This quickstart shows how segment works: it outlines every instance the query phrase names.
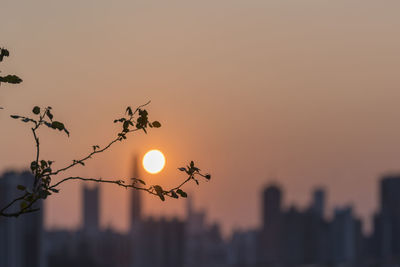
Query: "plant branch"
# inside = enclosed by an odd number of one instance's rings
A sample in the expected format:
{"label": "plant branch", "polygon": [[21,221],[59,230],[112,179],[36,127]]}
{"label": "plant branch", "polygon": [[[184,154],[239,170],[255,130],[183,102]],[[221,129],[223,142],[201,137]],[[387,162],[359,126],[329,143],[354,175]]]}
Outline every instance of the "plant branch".
{"label": "plant branch", "polygon": [[23,214],[34,212],[39,210],[39,208],[30,208],[32,207],[34,203],[36,203],[39,198],[36,198],[29,202],[26,206],[22,208],[18,211],[9,213],[5,211],[9,208],[15,203],[19,201],[24,201],[29,195],[29,193],[25,193],[24,195],[11,201],[10,203],[0,210],[0,216],[9,217],[17,217]]}
{"label": "plant branch", "polygon": [[[137,186],[136,184],[139,182],[145,184],[142,180],[135,178],[130,179],[134,181],[130,184],[126,184],[124,180],[109,179],[95,178],[85,178],[77,176],[65,178],[54,184],[49,187],[50,190],[58,190],[57,187],[63,183],[67,181],[74,180],[79,180],[88,182],[88,181],[101,183],[105,183],[114,184],[123,187],[127,189],[130,188],[147,192],[148,193],[159,196],[163,200],[164,200],[160,195],[172,197],[177,198],[176,192],[179,190],[187,183],[191,180],[196,180],[195,176],[198,175],[205,177],[207,176],[202,174],[198,171],[194,171],[193,173],[189,175],[187,179],[185,179],[182,183],[177,186],[167,190],[164,190],[158,185],[154,185],[147,187]],[[182,192],[185,194],[180,196],[185,197],[186,193]],[[161,188],[161,191],[156,188]]]}
{"label": "plant branch", "polygon": [[15,199],[8,204],[0,210],[0,214],[3,214],[3,212],[13,205],[15,203],[18,201],[23,200],[28,194],[29,193],[25,193],[24,195]]}
{"label": "plant branch", "polygon": [[[79,160],[75,160],[69,165],[51,173],[49,174],[52,175],[56,175],[73,167],[78,164],[79,164],[83,165],[84,161],[88,160],[89,159],[96,154],[103,152],[110,148],[112,145],[118,141],[121,141],[126,138],[122,138],[128,133],[131,133],[140,130],[141,128],[131,129],[125,130],[125,126],[122,131],[118,133],[118,137],[117,137],[111,141],[106,146],[101,149],[95,149],[86,156]],[[132,122],[134,115],[144,107],[150,104],[151,102],[152,101],[148,101],[148,102],[136,108],[134,112],[129,114],[129,119],[124,121],[127,121]]]}
{"label": "plant branch", "polygon": [[[163,202],[166,197],[177,198],[181,197],[186,198],[187,194],[181,189],[185,184],[192,180],[199,184],[197,176],[200,176],[208,180],[212,177],[208,174],[202,174],[199,168],[195,167],[193,160],[185,167],[177,168],[188,175],[186,179],[177,186],[167,190],[165,190],[159,185],[146,186],[145,182],[137,178],[131,178],[132,182],[127,184],[124,180],[93,178],[87,178],[76,176],[64,178],[57,182],[52,184],[53,177],[79,164],[84,165],[86,161],[98,154],[110,149],[117,141],[122,141],[127,138],[128,134],[142,129],[146,133],[148,128],[157,128],[161,127],[160,122],[156,121],[150,122],[148,118],[148,114],[146,110],[142,108],[150,103],[150,101],[145,104],[138,107],[133,112],[131,107],[127,107],[124,117],[114,120],[114,123],[121,123],[122,127],[115,138],[102,148],[96,145],[92,146],[93,150],[81,159],[75,160],[70,164],[53,172],[52,167],[53,160],[40,160],[40,144],[37,130],[43,125],[55,130],[64,131],[69,137],[69,132],[61,122],[53,120],[52,107],[47,107],[42,109],[36,105],[31,112],[36,115],[36,119],[18,115],[11,115],[11,118],[20,120],[25,123],[33,123],[34,125],[31,129],[35,143],[36,153],[35,160],[31,162],[31,170],[34,177],[34,181],[33,185],[30,189],[23,185],[16,186],[18,190],[24,191],[24,195],[13,200],[2,209],[0,211],[0,216],[11,217],[17,217],[22,214],[37,211],[39,208],[32,208],[34,204],[41,199],[46,199],[48,196],[59,192],[59,186],[68,181],[75,180],[79,180],[87,182],[93,182],[113,184],[129,189],[140,190],[158,196]],[[17,203],[20,203],[19,211],[13,212],[5,212]]]}

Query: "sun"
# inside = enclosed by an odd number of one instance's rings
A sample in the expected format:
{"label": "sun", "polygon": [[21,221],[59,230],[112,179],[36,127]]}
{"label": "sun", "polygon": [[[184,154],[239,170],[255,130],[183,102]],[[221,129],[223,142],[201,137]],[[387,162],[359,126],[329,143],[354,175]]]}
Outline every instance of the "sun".
{"label": "sun", "polygon": [[145,170],[150,173],[153,174],[159,173],[164,167],[165,165],[165,158],[162,152],[158,150],[150,150],[144,155],[142,163]]}

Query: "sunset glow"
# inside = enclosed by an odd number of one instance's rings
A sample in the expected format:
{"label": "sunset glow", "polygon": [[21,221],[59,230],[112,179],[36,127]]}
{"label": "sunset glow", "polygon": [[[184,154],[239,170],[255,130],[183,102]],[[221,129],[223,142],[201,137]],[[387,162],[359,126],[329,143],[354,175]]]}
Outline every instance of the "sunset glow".
{"label": "sunset glow", "polygon": [[152,174],[154,174],[158,173],[164,168],[165,164],[165,158],[162,152],[158,150],[151,150],[147,152],[143,158],[143,166],[146,171]]}

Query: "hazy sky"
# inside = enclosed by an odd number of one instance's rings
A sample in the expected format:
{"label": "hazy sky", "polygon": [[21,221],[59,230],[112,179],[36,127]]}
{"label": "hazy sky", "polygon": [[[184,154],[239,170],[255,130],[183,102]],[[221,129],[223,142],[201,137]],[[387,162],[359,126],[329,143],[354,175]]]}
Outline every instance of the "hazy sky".
{"label": "hazy sky", "polygon": [[[311,190],[316,186],[325,186],[328,190],[328,210],[337,205],[354,204],[358,215],[368,219],[377,207],[378,179],[382,173],[400,170],[400,52],[400,1],[342,0],[283,0],[121,1],[29,1],[1,0],[0,45],[10,49],[11,57],[1,64],[2,73],[16,73],[25,80],[18,86],[0,86],[0,103],[7,109],[0,112],[0,170],[26,167],[34,156],[34,144],[28,127],[8,118],[11,113],[29,114],[34,105],[52,105],[56,117],[65,122],[71,132],[69,139],[57,132],[42,131],[44,158],[56,160],[57,166],[62,166],[83,155],[95,144],[104,145],[116,132],[112,121],[123,113],[127,105],[136,106],[152,100],[149,110],[151,118],[161,121],[164,126],[145,135],[139,134],[70,174],[86,176],[116,177],[129,175],[132,155],[157,147],[167,156],[167,167],[161,174],[144,176],[149,182],[172,186],[185,178],[175,169],[192,159],[214,176],[211,182],[187,188],[195,196],[196,207],[208,209],[210,221],[222,221],[225,230],[259,225],[260,191],[268,182],[275,181],[285,187],[285,205],[295,202],[303,207],[309,203]],[[46,224],[51,227],[75,227],[80,221],[80,184],[70,183],[63,187],[61,193],[46,203]],[[102,186],[102,225],[127,229],[128,195],[125,190],[109,186]],[[146,214],[183,214],[185,201],[171,200],[164,203],[149,196],[145,199]]]}

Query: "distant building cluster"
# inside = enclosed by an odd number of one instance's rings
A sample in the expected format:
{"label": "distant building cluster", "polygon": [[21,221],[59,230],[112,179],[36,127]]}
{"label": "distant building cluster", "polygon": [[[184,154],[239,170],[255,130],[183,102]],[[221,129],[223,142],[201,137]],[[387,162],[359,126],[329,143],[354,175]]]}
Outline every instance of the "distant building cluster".
{"label": "distant building cluster", "polygon": [[[380,208],[374,219],[373,232],[366,236],[362,231],[362,222],[353,215],[352,207],[336,208],[330,221],[325,218],[325,192],[321,189],[314,191],[311,205],[304,210],[299,210],[294,207],[284,208],[282,204],[283,196],[282,189],[275,185],[268,186],[262,193],[262,223],[259,229],[233,232],[229,239],[222,238],[218,224],[206,224],[205,212],[194,211],[190,198],[187,202],[186,220],[144,218],[142,214],[141,196],[139,191],[132,190],[130,201],[130,231],[125,234],[118,233],[110,229],[102,230],[99,226],[99,187],[83,188],[83,226],[77,231],[43,231],[43,212],[34,213],[15,218],[0,218],[0,267],[170,267],[222,267],[235,266],[239,267],[286,266],[399,266],[400,262],[400,176],[385,176],[380,182]],[[19,173],[9,172],[0,177],[0,205],[12,200],[18,184],[25,184],[32,180],[29,172]]]}

